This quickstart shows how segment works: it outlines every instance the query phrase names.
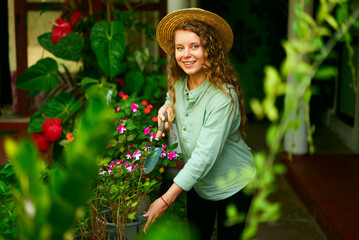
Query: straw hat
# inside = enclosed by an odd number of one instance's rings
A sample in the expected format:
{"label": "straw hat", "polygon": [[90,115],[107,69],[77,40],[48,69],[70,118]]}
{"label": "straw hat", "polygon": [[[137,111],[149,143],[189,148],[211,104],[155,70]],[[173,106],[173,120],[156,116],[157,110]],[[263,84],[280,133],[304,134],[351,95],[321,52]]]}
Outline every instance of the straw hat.
{"label": "straw hat", "polygon": [[221,41],[225,52],[229,52],[232,46],[233,42],[233,33],[231,28],[227,22],[222,18],[216,14],[202,9],[196,8],[186,8],[188,9],[183,9],[172,12],[165,16],[160,22],[157,27],[156,36],[157,36],[157,40],[161,48],[168,54],[170,54],[171,42],[172,35],[175,28],[181,23],[185,21],[198,20],[206,23],[211,26],[217,31],[218,35],[219,41]]}

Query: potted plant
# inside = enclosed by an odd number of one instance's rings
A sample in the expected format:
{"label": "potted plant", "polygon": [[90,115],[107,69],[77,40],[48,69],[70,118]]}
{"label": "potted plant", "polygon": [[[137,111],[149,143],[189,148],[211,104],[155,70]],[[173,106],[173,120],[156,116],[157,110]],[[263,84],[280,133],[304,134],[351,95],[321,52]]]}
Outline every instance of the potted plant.
{"label": "potted plant", "polygon": [[[113,137],[109,143],[105,154],[98,162],[100,167],[96,189],[89,204],[89,210],[90,218],[97,220],[91,222],[92,231],[114,230],[119,233],[118,238],[123,239],[127,235],[129,239],[133,239],[137,234],[141,232],[146,220],[142,217],[143,211],[147,210],[149,206],[141,206],[141,204],[151,192],[159,188],[162,181],[161,173],[163,173],[166,166],[176,166],[176,159],[180,157],[173,149],[177,148],[177,143],[167,147],[165,139],[157,140],[153,139],[156,133],[157,127],[157,121],[156,112],[151,110],[154,107],[145,100],[141,101],[137,98],[133,98],[121,93],[122,99],[116,103],[114,109],[116,116],[113,128]],[[162,147],[162,150],[155,168],[150,173],[146,174],[144,167],[144,163],[154,151],[154,146]]]}
{"label": "potted plant", "polygon": [[[155,100],[163,97],[166,86],[166,79],[163,72],[157,67],[165,62],[160,59],[156,60],[150,57],[147,48],[137,49],[132,42],[127,43],[126,34],[130,29],[139,31],[139,27],[149,28],[141,24],[136,24],[140,12],[130,11],[119,11],[110,1],[106,0],[102,2],[109,6],[102,14],[95,14],[90,11],[86,12],[73,1],[66,1],[63,6],[63,16],[48,24],[54,24],[53,30],[38,36],[38,42],[43,48],[58,58],[79,63],[80,67],[76,72],[70,72],[62,63],[61,67],[55,59],[49,57],[41,59],[19,76],[16,82],[16,87],[30,92],[29,97],[34,97],[44,92],[41,106],[30,118],[28,132],[32,134],[41,151],[51,153],[50,158],[56,161],[64,150],[59,142],[65,138],[67,132],[72,132],[77,117],[84,109],[88,102],[90,92],[100,92],[105,95],[109,106],[113,105],[118,97],[118,92],[125,91],[130,95],[135,95],[143,98]],[[49,119],[61,119],[62,134],[59,140],[51,143],[44,136],[42,126],[45,120],[44,116]],[[92,5],[91,0],[87,4]],[[90,5],[88,9],[93,9]]]}

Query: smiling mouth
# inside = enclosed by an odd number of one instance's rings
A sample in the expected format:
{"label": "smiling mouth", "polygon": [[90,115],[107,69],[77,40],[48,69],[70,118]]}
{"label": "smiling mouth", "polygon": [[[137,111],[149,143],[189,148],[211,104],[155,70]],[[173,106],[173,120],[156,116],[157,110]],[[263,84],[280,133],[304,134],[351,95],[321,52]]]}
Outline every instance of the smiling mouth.
{"label": "smiling mouth", "polygon": [[193,65],[195,62],[196,61],[193,61],[189,62],[184,62],[184,65],[189,66],[189,65]]}

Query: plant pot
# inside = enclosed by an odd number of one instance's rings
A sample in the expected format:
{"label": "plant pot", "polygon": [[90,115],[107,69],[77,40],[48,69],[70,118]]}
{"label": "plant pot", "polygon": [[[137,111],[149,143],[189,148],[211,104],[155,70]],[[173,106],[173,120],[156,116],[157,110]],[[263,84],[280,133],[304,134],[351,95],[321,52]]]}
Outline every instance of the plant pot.
{"label": "plant pot", "polygon": [[[135,238],[138,234],[143,233],[143,229],[147,219],[142,216],[144,212],[140,214],[136,214],[136,218],[134,222],[126,224],[125,233],[126,239],[131,240],[135,239]],[[116,232],[117,230],[116,223],[109,222],[111,221],[110,213],[109,215],[109,210],[105,210],[100,213],[105,217],[107,221],[106,223],[100,219],[98,217],[97,220],[98,222],[106,225],[106,230],[111,230]]]}
{"label": "plant pot", "polygon": [[[116,240],[117,238],[117,232],[113,230],[106,230],[105,239]],[[91,240],[95,238],[93,237],[97,237],[92,233],[88,233],[87,235],[83,237],[80,235],[76,235],[74,238],[74,240]],[[129,240],[129,238],[125,233],[125,240]]]}

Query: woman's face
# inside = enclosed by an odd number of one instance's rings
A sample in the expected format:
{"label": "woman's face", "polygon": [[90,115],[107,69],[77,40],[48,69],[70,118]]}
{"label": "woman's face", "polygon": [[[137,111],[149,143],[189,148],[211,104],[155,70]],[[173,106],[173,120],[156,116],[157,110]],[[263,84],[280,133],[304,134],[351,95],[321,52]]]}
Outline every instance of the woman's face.
{"label": "woman's face", "polygon": [[177,30],[175,34],[175,56],[177,63],[182,69],[185,73],[189,75],[189,77],[195,77],[200,76],[205,73],[203,73],[203,65],[205,60],[204,57],[204,51],[199,36],[193,32],[188,30]]}

